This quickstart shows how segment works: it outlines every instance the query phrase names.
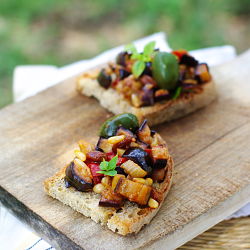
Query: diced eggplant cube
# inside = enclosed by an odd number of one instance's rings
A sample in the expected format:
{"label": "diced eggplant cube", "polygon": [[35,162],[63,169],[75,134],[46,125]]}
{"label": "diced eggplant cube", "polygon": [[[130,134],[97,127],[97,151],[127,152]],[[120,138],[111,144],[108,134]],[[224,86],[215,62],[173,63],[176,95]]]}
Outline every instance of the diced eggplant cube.
{"label": "diced eggplant cube", "polygon": [[196,68],[196,78],[197,78],[199,82],[203,83],[208,82],[211,80],[211,75],[210,75],[208,67],[206,63],[201,63],[203,64],[199,64]]}
{"label": "diced eggplant cube", "polygon": [[159,101],[166,100],[170,98],[170,95],[168,90],[160,89],[158,90],[156,90],[154,94],[154,97],[155,101]]}
{"label": "diced eggplant cube", "polygon": [[113,152],[112,151],[112,143],[111,145],[108,141],[108,139],[101,137],[100,137],[96,146],[96,150],[101,151],[105,153]]}
{"label": "diced eggplant cube", "polygon": [[122,206],[122,202],[121,201],[113,200],[109,200],[103,197],[102,196],[99,202],[99,206],[106,207],[114,207],[118,208]]}
{"label": "diced eggplant cube", "polygon": [[166,169],[165,168],[161,168],[159,169],[154,169],[151,176],[154,182],[162,182],[164,180],[166,172]]}
{"label": "diced eggplant cube", "polygon": [[71,162],[69,166],[66,168],[65,175],[65,183],[67,186],[65,187],[69,187],[72,186],[78,190],[83,192],[91,190],[93,186],[90,169],[88,167],[83,161],[82,166],[78,165],[77,165],[73,162]]}
{"label": "diced eggplant cube", "polygon": [[123,205],[123,201],[124,201],[123,197],[117,193],[116,193],[113,191],[111,186],[106,186],[106,188],[102,191],[101,196],[102,196],[99,202],[100,207],[101,206],[110,207],[121,207]]}
{"label": "diced eggplant cube", "polygon": [[151,165],[151,161],[150,157],[147,152],[146,153],[143,149],[135,147],[130,147],[132,148],[127,149],[123,155],[123,157],[128,159],[131,160],[136,163],[140,166],[141,166],[143,170],[145,170],[148,174],[151,173],[152,170]]}
{"label": "diced eggplant cube", "polygon": [[120,178],[116,186],[115,191],[117,193],[125,197],[129,200],[133,202],[135,202],[141,205],[146,205],[150,196],[150,195],[152,188],[151,186],[145,185],[141,183],[135,182],[132,181],[125,178]]}
{"label": "diced eggplant cube", "polygon": [[[154,103],[154,92],[152,88],[151,87],[152,86],[148,84],[146,85],[145,85],[140,93],[140,98],[142,107],[143,106],[152,106]],[[149,87],[147,86],[151,86]]]}
{"label": "diced eggplant cube", "polygon": [[188,66],[191,67],[196,67],[198,65],[198,61],[193,57],[189,55],[185,54],[181,57],[180,63],[179,61],[179,64],[183,64]]}
{"label": "diced eggplant cube", "polygon": [[164,168],[166,166],[168,158],[168,152],[166,147],[162,146],[153,146],[151,151],[153,162],[153,167],[156,168]]}
{"label": "diced eggplant cube", "polygon": [[151,136],[151,131],[147,123],[147,120],[144,120],[139,128],[137,133],[138,137],[140,140],[140,141],[144,142],[148,144],[150,144],[152,139]]}
{"label": "diced eggplant cube", "polygon": [[135,134],[130,130],[123,127],[119,127],[117,131],[116,135],[125,135],[125,137],[130,138],[135,138]]}

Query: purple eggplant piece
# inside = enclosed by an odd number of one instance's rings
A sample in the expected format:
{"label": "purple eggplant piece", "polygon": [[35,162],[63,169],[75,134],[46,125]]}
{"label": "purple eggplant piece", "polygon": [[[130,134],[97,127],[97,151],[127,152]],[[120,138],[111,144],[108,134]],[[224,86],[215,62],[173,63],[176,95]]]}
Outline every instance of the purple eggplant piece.
{"label": "purple eggplant piece", "polygon": [[153,167],[157,169],[162,168],[164,168],[167,164],[167,159],[160,159],[154,158],[153,161]]}
{"label": "purple eggplant piece", "polygon": [[124,137],[126,138],[121,141],[113,145],[112,150],[114,153],[117,153],[117,150],[118,148],[127,149],[129,148],[132,141],[132,138]]}
{"label": "purple eggplant piece", "polygon": [[125,67],[126,65],[126,59],[129,55],[128,52],[122,51],[124,52],[120,52],[117,56],[116,59],[116,63],[120,65]]}
{"label": "purple eggplant piece", "polygon": [[201,63],[197,65],[195,72],[195,79],[199,82],[197,83],[201,83],[199,84],[203,83],[202,79],[200,78],[199,67],[199,66],[203,66],[203,64],[206,68],[209,74],[209,68],[207,64],[205,63]]}
{"label": "purple eggplant piece", "polygon": [[147,152],[146,152],[142,149],[137,147],[133,147],[128,149],[124,152],[123,157],[133,161],[134,162],[143,168],[148,174],[151,173],[152,169],[151,164],[151,159]]}
{"label": "purple eggplant piece", "polygon": [[103,152],[103,150],[100,146],[101,143],[103,139],[106,139],[103,137],[99,137],[98,141],[95,147],[95,150],[102,152]]}
{"label": "purple eggplant piece", "polygon": [[149,148],[150,145],[148,143],[144,142],[139,139],[137,139],[136,143],[141,147],[139,148],[145,149]]}
{"label": "purple eggplant piece", "polygon": [[154,91],[151,87],[150,89],[146,84],[142,89],[142,92],[140,94],[140,98],[142,102],[142,106],[152,106],[154,103]]}
{"label": "purple eggplant piece", "polygon": [[122,80],[129,76],[131,73],[127,71],[124,69],[119,69],[119,79]]}
{"label": "purple eggplant piece", "polygon": [[123,202],[121,200],[120,202],[115,200],[109,200],[103,197],[102,196],[99,202],[99,206],[106,207],[114,207],[118,208],[122,206]]}
{"label": "purple eggplant piece", "polygon": [[179,71],[179,75],[178,79],[179,83],[182,83],[183,80],[185,80],[186,69],[182,70]]}
{"label": "purple eggplant piece", "polygon": [[145,62],[146,66],[142,74],[143,75],[147,75],[152,76],[152,62],[146,62],[146,64]]}
{"label": "purple eggplant piece", "polygon": [[121,174],[126,176],[129,175],[125,173],[124,169],[118,166],[114,169],[117,171],[117,174]]}
{"label": "purple eggplant piece", "polygon": [[138,130],[138,132],[141,132],[146,128],[147,124],[147,119],[144,119],[140,126]]}
{"label": "purple eggplant piece", "polygon": [[140,126],[137,132],[137,136],[139,140],[144,142],[145,143],[151,143],[151,131],[147,123],[147,120],[144,120]]}
{"label": "purple eggplant piece", "polygon": [[105,153],[103,152],[98,151],[96,150],[97,151],[92,151],[87,153],[86,155],[87,159],[95,162],[99,162],[103,161],[104,158],[106,161],[106,157],[107,157]]}
{"label": "purple eggplant piece", "polygon": [[66,188],[72,187],[71,186],[67,179],[65,178],[64,177],[65,185]]}
{"label": "purple eggplant piece", "polygon": [[116,135],[125,135],[125,137],[131,138],[135,138],[136,136],[132,131],[121,126],[122,127],[119,127],[116,133]]}
{"label": "purple eggplant piece", "polygon": [[151,158],[152,156],[153,164],[153,168],[164,168],[167,164],[168,160],[168,154],[166,148],[162,146],[154,146],[156,147],[152,147]]}
{"label": "purple eggplant piece", "polygon": [[95,150],[100,151],[106,153],[111,152],[112,150],[112,146],[109,142],[108,144],[108,139],[107,139],[103,137],[99,137],[99,139],[95,148]]}
{"label": "purple eggplant piece", "polygon": [[198,85],[192,84],[183,84],[185,83],[181,84],[181,87],[183,87],[183,89],[191,89],[197,86]]}
{"label": "purple eggplant piece", "polygon": [[170,99],[171,96],[169,92],[164,90],[160,90],[162,89],[158,90],[157,90],[154,95],[154,99],[156,102]]}
{"label": "purple eggplant piece", "polygon": [[80,176],[76,170],[76,165],[73,163],[75,162],[71,162],[69,166],[67,168],[65,174],[66,174],[65,179],[65,184],[75,187],[78,191],[83,191],[81,192],[92,190],[93,184],[87,181],[84,177],[85,176]]}
{"label": "purple eggplant piece", "polygon": [[152,178],[154,182],[162,182],[164,180],[166,173],[166,169],[162,168],[160,169],[154,169],[152,173],[151,178]]}
{"label": "purple eggplant piece", "polygon": [[198,61],[193,57],[189,55],[184,54],[181,58],[180,62],[178,63],[180,64],[184,64],[190,67],[196,67],[198,65]]}
{"label": "purple eggplant piece", "polygon": [[156,133],[156,131],[155,130],[151,130],[151,136],[153,137]]}

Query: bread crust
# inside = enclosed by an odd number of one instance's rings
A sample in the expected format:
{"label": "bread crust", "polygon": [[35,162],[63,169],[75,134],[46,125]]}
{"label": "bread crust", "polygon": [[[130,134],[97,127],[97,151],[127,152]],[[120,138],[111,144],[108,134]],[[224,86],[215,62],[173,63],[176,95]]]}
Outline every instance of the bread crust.
{"label": "bread crust", "polygon": [[[164,181],[158,184],[154,184],[154,187],[157,191],[157,195],[159,203],[159,207],[155,209],[148,207],[143,208],[127,200],[121,209],[117,210],[115,208],[107,207],[100,207],[99,204],[100,195],[93,192],[78,192],[74,187],[66,188],[65,186],[64,179],[66,166],[53,176],[44,181],[44,189],[46,193],[54,198],[59,200],[63,203],[70,206],[75,210],[92,219],[96,222],[108,227],[112,231],[125,236],[125,235],[139,232],[143,226],[149,223],[159,210],[163,203],[170,189],[173,177],[174,163],[172,157],[169,155],[168,161],[166,169],[166,173]],[[165,143],[160,136],[158,137]]]}
{"label": "bread crust", "polygon": [[99,69],[95,69],[88,72],[79,77],[77,81],[77,90],[82,94],[88,96],[93,96],[99,101],[102,106],[110,111],[115,114],[118,114],[127,112],[135,114],[140,121],[143,117],[147,119],[150,126],[156,125],[165,122],[177,119],[205,106],[212,102],[216,97],[216,89],[213,80],[202,85],[202,90],[198,93],[189,93],[185,96],[180,97],[175,100],[168,100],[156,103],[152,106],[142,107],[138,108],[134,107],[119,93],[115,90],[111,88],[105,89],[99,85],[96,79],[99,71]]}

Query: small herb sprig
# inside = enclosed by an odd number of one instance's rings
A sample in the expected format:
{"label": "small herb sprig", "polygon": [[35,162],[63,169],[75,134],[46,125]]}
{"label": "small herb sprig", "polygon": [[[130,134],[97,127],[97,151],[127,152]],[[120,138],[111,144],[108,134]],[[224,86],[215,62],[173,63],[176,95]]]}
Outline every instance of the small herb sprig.
{"label": "small herb sprig", "polygon": [[176,99],[181,95],[182,87],[178,86],[180,87],[177,87],[172,98],[172,99]]}
{"label": "small herb sprig", "polygon": [[96,172],[99,173],[110,176],[115,176],[117,173],[117,171],[115,170],[118,159],[118,156],[117,155],[113,157],[109,162],[104,160],[104,158],[100,165],[100,167],[101,171]]}
{"label": "small herb sprig", "polygon": [[152,41],[145,45],[145,46],[142,53],[139,53],[134,45],[135,44],[129,44],[125,46],[125,50],[130,53],[132,54],[131,57],[131,59],[135,59],[136,60],[133,65],[132,67],[132,71],[133,75],[137,78],[142,74],[146,66],[146,62],[150,62],[152,59],[152,55],[153,55],[156,42],[154,41]]}

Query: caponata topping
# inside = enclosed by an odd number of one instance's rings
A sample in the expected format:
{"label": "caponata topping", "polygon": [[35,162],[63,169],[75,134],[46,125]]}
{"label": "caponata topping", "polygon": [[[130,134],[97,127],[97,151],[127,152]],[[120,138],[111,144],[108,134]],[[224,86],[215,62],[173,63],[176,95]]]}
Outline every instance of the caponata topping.
{"label": "caponata topping", "polygon": [[125,200],[135,202],[140,205],[156,208],[162,200],[162,195],[157,190],[153,184],[162,182],[165,178],[167,171],[168,151],[162,140],[158,134],[150,129],[145,119],[139,127],[138,119],[133,115],[128,113],[113,117],[103,124],[101,130],[101,135],[94,150],[92,144],[83,140],[79,141],[79,148],[74,151],[75,157],[73,161],[66,169],[65,174],[65,186],[75,188],[79,191],[91,191],[101,195],[99,205],[101,206],[118,208],[122,206]]}
{"label": "caponata topping", "polygon": [[207,64],[203,63],[200,63],[185,50],[177,50],[170,52],[165,52],[155,49],[155,42],[151,41],[145,46],[142,52],[139,52],[133,44],[130,44],[125,47],[125,51],[119,53],[116,59],[116,63],[111,63],[100,71],[97,79],[100,85],[105,88],[113,88],[127,100],[133,106],[137,108],[145,106],[152,106],[157,102],[168,101],[172,99],[178,99],[181,95],[185,96],[192,93],[201,93],[196,90],[202,91],[202,84],[211,81],[211,76]]}

